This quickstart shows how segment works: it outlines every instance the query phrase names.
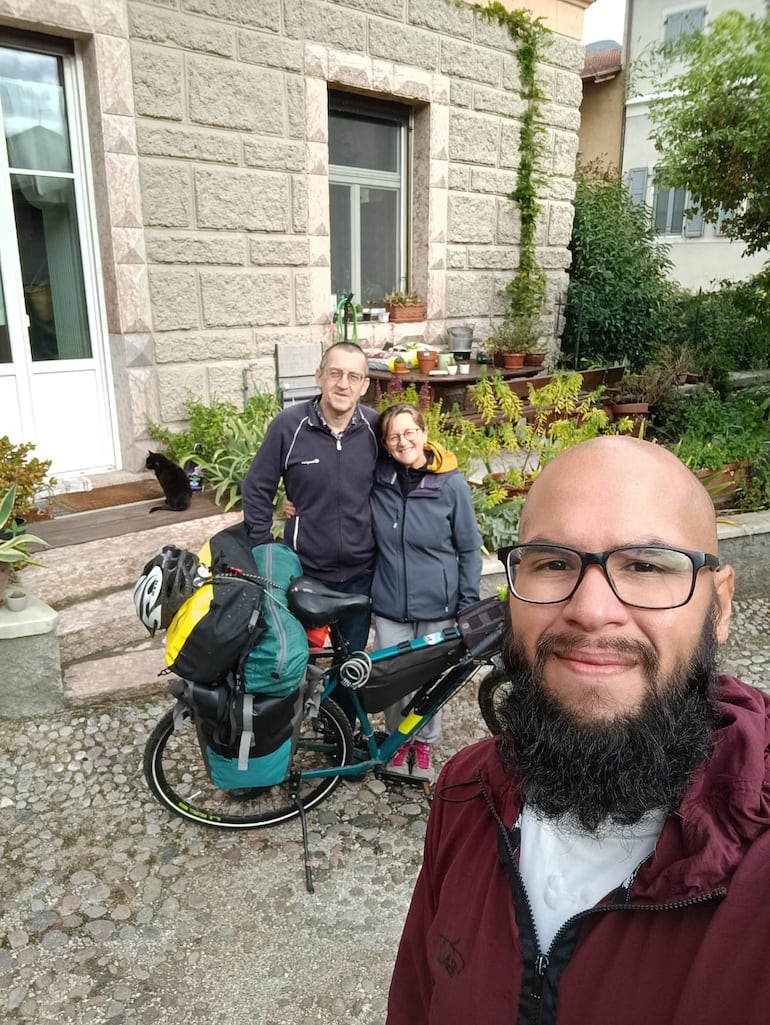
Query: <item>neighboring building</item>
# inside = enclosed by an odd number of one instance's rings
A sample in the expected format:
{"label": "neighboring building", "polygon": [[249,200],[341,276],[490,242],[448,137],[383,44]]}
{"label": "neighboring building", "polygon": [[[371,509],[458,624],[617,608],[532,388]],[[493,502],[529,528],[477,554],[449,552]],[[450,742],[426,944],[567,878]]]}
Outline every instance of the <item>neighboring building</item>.
{"label": "neighboring building", "polygon": [[661,189],[656,186],[654,174],[658,161],[658,155],[650,138],[649,102],[656,86],[634,71],[634,62],[643,56],[649,46],[676,39],[684,33],[701,27],[728,10],[737,10],[748,15],[764,15],[768,9],[765,0],[712,0],[707,4],[693,2],[677,3],[666,0],[627,0],[626,43],[626,65],[632,69],[629,94],[626,105],[622,168],[634,200],[650,204],[658,232],[669,246],[673,265],[671,277],[686,287],[696,291],[722,279],[739,280],[758,272],[767,260],[767,253],[744,257],[745,245],[728,239],[721,232],[721,223],[706,223],[701,215],[687,218],[684,211],[691,205],[685,189]]}
{"label": "neighboring building", "polygon": [[581,165],[597,164],[616,173],[620,172],[623,121],[624,117],[626,77],[622,62],[622,46],[614,40],[605,40],[588,45],[582,74],[583,88],[578,158]]}
{"label": "neighboring building", "polygon": [[[506,30],[449,0],[238,0],[120,0],[13,2],[0,5],[0,113],[7,143],[0,156],[0,431],[35,446],[57,475],[141,469],[148,445],[147,419],[174,427],[184,420],[186,398],[243,400],[253,387],[273,388],[275,345],[331,338],[331,294],[350,287],[362,302],[405,284],[426,295],[428,341],[443,337],[448,321],[475,321],[481,334],[504,305],[498,295],[518,264],[519,221],[508,195],[516,182],[518,132],[523,108],[514,46]],[[566,288],[581,86],[583,13],[593,0],[535,0],[527,6],[556,32],[538,74],[545,98],[547,180],[542,189],[537,241],[552,303]],[[377,345],[398,336],[395,326],[367,327]]]}

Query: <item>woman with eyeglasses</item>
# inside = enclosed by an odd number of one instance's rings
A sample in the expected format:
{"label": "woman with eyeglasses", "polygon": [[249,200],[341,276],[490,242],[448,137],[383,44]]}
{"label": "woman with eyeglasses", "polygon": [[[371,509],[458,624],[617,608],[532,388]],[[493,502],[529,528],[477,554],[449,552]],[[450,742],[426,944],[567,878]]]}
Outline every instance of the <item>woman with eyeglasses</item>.
{"label": "woman with eyeglasses", "polygon": [[[456,457],[437,443],[429,441],[421,411],[412,405],[401,402],[386,409],[380,416],[379,433],[386,456],[378,462],[371,499],[374,532],[377,551],[372,592],[375,628],[375,647],[387,647],[454,626],[459,610],[479,600],[481,565],[481,543],[468,484],[458,469]],[[431,745],[439,738],[440,713],[431,720],[412,743],[401,748],[388,766],[389,771],[424,779],[431,779]],[[387,731],[394,732],[403,718],[401,713],[411,699],[411,694],[385,711]]]}

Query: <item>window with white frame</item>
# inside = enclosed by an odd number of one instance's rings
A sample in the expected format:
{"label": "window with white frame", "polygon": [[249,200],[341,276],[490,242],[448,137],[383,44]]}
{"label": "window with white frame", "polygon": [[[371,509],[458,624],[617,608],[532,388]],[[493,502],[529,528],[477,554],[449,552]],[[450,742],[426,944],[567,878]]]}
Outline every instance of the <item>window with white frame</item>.
{"label": "window with white frame", "polygon": [[683,229],[687,195],[685,188],[664,188],[656,183],[653,207],[654,224],[656,231],[660,234],[669,234],[680,235]]}
{"label": "window with white frame", "polygon": [[699,6],[668,14],[664,19],[664,43],[674,43],[682,37],[701,30],[705,24],[706,6]]}
{"label": "window with white frame", "polygon": [[665,188],[656,183],[653,205],[653,216],[655,229],[659,234],[674,235],[683,235],[687,238],[702,237],[704,228],[704,215],[700,209],[692,209],[693,205],[691,197],[684,187],[674,188]]}
{"label": "window with white frame", "polygon": [[338,297],[351,292],[362,305],[381,300],[387,292],[405,287],[407,277],[406,254],[407,222],[407,179],[409,108],[393,102],[380,101],[353,94],[329,92],[329,161],[331,273],[332,293]]}

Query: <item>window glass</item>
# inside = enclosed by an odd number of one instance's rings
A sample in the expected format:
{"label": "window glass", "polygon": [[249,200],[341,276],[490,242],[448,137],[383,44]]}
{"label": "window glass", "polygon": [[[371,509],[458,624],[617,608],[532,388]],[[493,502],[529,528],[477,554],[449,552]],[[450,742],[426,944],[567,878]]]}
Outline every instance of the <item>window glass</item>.
{"label": "window glass", "polygon": [[330,251],[332,291],[337,297],[352,292],[359,304],[379,303],[386,293],[404,287],[406,279],[405,252],[407,198],[405,192],[406,141],[409,112],[405,106],[384,101],[380,102],[352,94],[331,94],[329,100]]}

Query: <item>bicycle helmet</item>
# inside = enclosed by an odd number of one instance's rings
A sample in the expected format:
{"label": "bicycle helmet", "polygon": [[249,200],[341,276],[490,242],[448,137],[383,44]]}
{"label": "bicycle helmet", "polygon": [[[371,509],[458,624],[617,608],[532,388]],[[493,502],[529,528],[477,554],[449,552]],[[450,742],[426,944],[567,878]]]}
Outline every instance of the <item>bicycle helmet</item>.
{"label": "bicycle helmet", "polygon": [[166,629],[182,604],[209,575],[208,567],[201,564],[197,556],[190,551],[169,545],[147,563],[134,588],[134,602],[137,614],[152,636],[158,628]]}

